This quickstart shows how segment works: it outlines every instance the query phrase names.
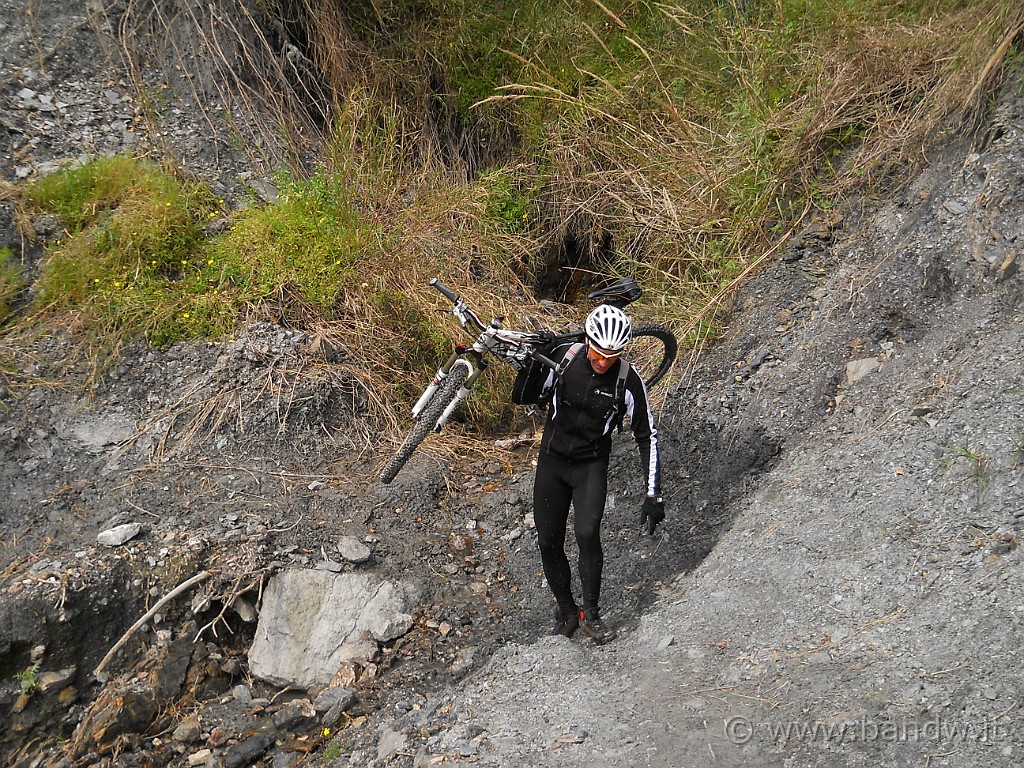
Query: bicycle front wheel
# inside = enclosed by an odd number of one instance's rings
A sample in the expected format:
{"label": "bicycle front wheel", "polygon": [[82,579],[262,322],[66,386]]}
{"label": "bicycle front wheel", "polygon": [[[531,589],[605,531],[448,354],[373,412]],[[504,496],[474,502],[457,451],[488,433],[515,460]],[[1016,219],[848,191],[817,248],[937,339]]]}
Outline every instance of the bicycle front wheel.
{"label": "bicycle front wheel", "polygon": [[378,479],[384,484],[389,484],[411,457],[416,449],[433,430],[438,420],[466,381],[469,371],[465,365],[455,364],[441,383],[413,426],[403,445],[381,470]]}

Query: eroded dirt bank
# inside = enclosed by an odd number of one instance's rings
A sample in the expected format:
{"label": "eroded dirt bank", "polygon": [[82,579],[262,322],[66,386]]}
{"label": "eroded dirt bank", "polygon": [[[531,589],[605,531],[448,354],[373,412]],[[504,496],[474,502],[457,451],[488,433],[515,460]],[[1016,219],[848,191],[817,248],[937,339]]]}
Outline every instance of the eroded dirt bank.
{"label": "eroded dirt bank", "polygon": [[[1022,283],[1019,273],[1024,109],[1019,82],[1007,85],[983,143],[950,146],[898,196],[862,210],[842,211],[823,227],[812,227],[781,259],[747,285],[724,341],[698,361],[694,375],[665,408],[665,431],[674,436],[686,425],[715,425],[686,452],[673,453],[673,519],[664,536],[669,550],[716,507],[699,491],[716,461],[728,461],[753,433],[781,447],[778,462],[726,503],[728,526],[706,559],[663,589],[661,598],[613,648],[595,648],[560,638],[503,646],[485,669],[453,693],[448,727],[427,741],[429,754],[459,751],[486,765],[900,765],[1011,766],[1021,762],[1019,651],[1024,617],[1019,539],[1024,506]],[[632,605],[623,599],[613,619],[629,623]]]}

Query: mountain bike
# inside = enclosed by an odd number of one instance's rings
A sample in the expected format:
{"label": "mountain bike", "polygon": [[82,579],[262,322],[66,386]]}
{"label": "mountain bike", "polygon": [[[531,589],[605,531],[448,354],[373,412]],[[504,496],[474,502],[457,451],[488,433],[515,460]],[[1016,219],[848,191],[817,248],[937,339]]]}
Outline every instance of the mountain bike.
{"label": "mountain bike", "polygon": [[[505,328],[501,316],[485,324],[463,299],[435,278],[429,283],[453,304],[453,313],[465,329],[476,337],[472,344],[459,343],[411,409],[414,423],[404,443],[380,471],[378,478],[384,484],[390,483],[429,434],[441,430],[457,407],[469,394],[473,385],[488,365],[487,355],[493,356],[519,370],[534,361],[554,369],[559,376],[561,363],[545,356],[540,350],[564,343],[582,342],[585,337],[584,329],[558,334],[548,330],[520,331]],[[631,348],[638,341],[652,346],[642,355],[648,364],[638,368],[648,388],[658,383],[671,368],[677,353],[677,340],[670,330],[659,324],[642,324],[632,327]],[[642,291],[633,279],[627,278],[587,295],[592,302],[609,304],[621,308],[642,296]]]}

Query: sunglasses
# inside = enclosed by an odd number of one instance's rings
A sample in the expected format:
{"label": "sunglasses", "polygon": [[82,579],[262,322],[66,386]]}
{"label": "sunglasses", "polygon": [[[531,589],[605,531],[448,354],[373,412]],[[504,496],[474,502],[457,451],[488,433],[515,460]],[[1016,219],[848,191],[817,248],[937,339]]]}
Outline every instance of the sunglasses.
{"label": "sunglasses", "polygon": [[614,351],[616,352],[605,351],[591,342],[588,342],[589,350],[599,357],[608,360],[614,360],[622,355],[622,351]]}

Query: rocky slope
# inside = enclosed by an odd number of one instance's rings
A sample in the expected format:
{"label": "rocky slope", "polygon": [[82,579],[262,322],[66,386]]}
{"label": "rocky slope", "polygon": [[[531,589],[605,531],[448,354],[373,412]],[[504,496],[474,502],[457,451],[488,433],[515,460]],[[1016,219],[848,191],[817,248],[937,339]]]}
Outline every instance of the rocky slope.
{"label": "rocky slope", "polygon": [[[119,369],[87,393],[75,387],[85,372],[63,366],[72,340],[56,337],[35,342],[1,408],[0,707],[0,754],[16,765],[653,765],[1017,765],[1021,760],[1019,652],[1024,603],[1017,514],[1024,514],[1024,347],[1020,322],[1024,108],[1019,79],[1010,78],[981,138],[948,145],[904,190],[885,201],[859,201],[809,224],[797,241],[744,288],[722,341],[687,361],[660,414],[670,518],[654,538],[640,537],[634,523],[639,492],[634,448],[620,440],[606,522],[606,615],[623,630],[610,647],[545,636],[549,610],[529,517],[531,440],[518,441],[488,461],[444,464],[424,452],[386,489],[371,482],[382,453],[366,440],[357,388],[315,339],[261,324],[228,343],[128,350]],[[86,151],[168,145],[227,190],[239,182],[240,158],[200,156],[207,122],[182,101],[152,122],[102,54],[103,20],[57,3],[43,11],[1,4],[4,179],[30,178]],[[248,656],[265,594],[278,574],[298,571],[418,585],[399,639],[379,638],[326,685],[289,689],[254,676]],[[4,240],[32,266],[40,245],[21,239],[3,202]],[[104,545],[96,535],[133,524],[131,539]],[[106,654],[150,608],[157,608],[109,660]],[[191,578],[182,593],[156,604]]]}

